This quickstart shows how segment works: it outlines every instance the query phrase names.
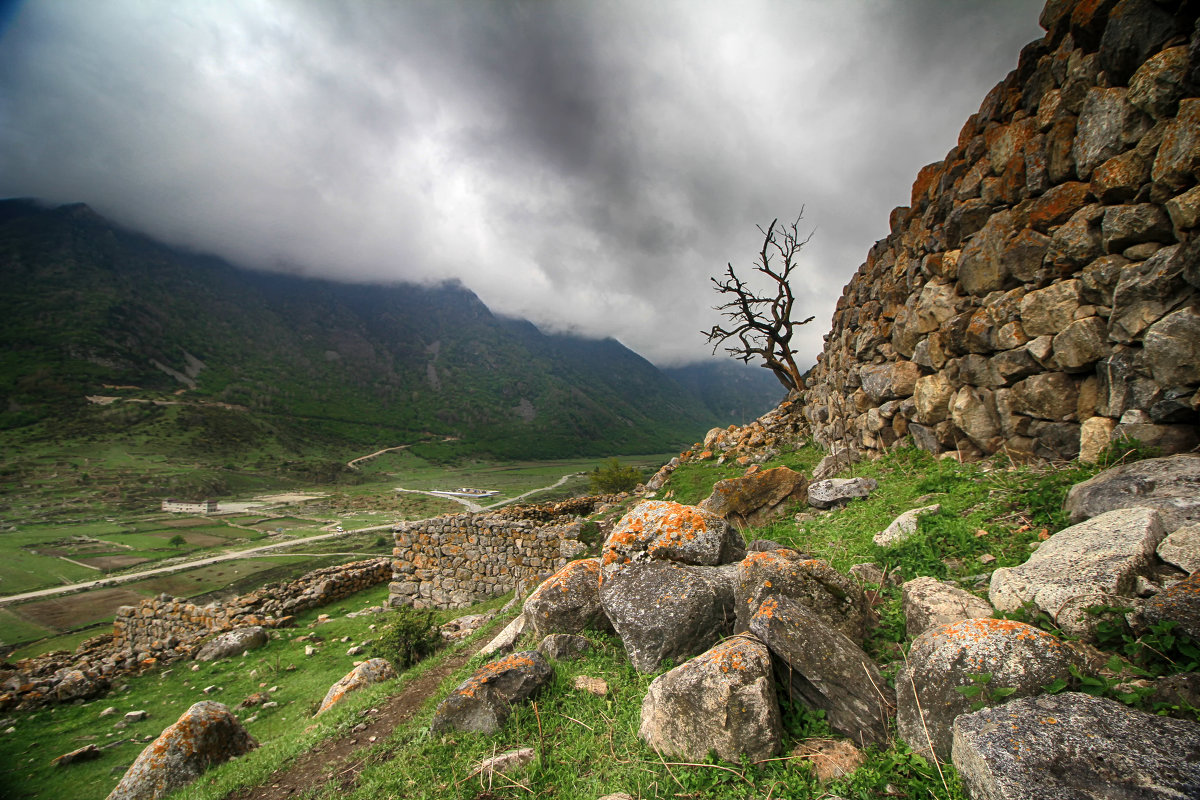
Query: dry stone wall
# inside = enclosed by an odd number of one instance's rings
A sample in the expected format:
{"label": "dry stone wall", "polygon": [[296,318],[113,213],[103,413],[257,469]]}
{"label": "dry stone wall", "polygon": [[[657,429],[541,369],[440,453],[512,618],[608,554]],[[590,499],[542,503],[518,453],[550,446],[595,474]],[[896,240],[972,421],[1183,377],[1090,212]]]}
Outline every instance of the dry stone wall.
{"label": "dry stone wall", "polygon": [[1170,454],[1195,447],[1200,413],[1200,101],[1200,3],[1175,0],[1049,0],[1039,19],[1047,36],[1024,47],[1017,67],[987,95],[944,160],[922,168],[912,188],[911,205],[892,211],[890,236],[876,243],[839,300],[825,347],[802,398],[804,413],[819,443],[881,452],[910,435],[921,448],[970,456],[1006,451],[1016,457],[1093,458],[1115,438],[1134,438]]}
{"label": "dry stone wall", "polygon": [[392,606],[409,605],[418,608],[461,608],[514,589],[521,580],[530,586],[548,576],[586,549],[579,539],[582,523],[575,518],[590,514],[616,498],[610,497],[587,497],[555,504],[522,507],[489,514],[459,514],[400,524],[395,528],[394,579],[390,585],[389,602]]}

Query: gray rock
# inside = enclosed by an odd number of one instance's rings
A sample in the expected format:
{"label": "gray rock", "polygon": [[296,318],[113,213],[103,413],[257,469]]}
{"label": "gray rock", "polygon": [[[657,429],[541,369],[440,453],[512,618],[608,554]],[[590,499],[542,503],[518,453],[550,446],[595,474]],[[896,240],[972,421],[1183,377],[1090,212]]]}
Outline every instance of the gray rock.
{"label": "gray rock", "polygon": [[431,733],[437,734],[449,731],[476,731],[491,735],[500,729],[511,713],[512,705],[531,699],[553,676],[553,669],[538,651],[519,651],[483,666],[438,705],[431,724]]}
{"label": "gray rock", "polygon": [[54,687],[52,692],[55,699],[61,702],[91,698],[101,694],[108,690],[110,683],[108,679],[101,676],[97,676],[80,669],[71,669],[66,672]]}
{"label": "gray rock", "polygon": [[101,757],[102,753],[99,747],[95,744],[89,744],[77,749],[56,757],[52,762],[55,767],[64,767],[77,762],[92,760]]}
{"label": "gray rock", "polygon": [[1166,212],[1158,205],[1147,203],[1132,205],[1120,205],[1108,207],[1105,211],[1101,226],[1102,242],[1108,253],[1121,253],[1131,246],[1146,242],[1169,243],[1175,241],[1170,219]]}
{"label": "gray rock", "polygon": [[389,662],[382,658],[372,658],[358,665],[329,689],[315,715],[321,714],[343,701],[350,694],[374,684],[397,677],[397,673]]}
{"label": "gray rock", "polygon": [[1156,559],[1155,550],[1166,534],[1157,511],[1146,508],[1125,508],[1107,512],[1056,533],[1043,543],[1022,566],[994,570],[989,589],[989,599],[997,609],[1013,612],[1029,601],[1049,615],[1062,630],[1070,635],[1091,636],[1102,617],[1087,612],[1087,607],[1103,605],[1131,605],[1138,575],[1151,575]]}
{"label": "gray rock", "polygon": [[889,699],[883,694],[886,684],[869,656],[852,641],[795,600],[787,597],[773,597],[765,600],[751,619],[749,628],[787,667],[780,673],[788,679],[788,690],[791,697],[811,708],[824,711],[832,729],[862,746],[872,744],[885,747],[890,738],[888,726],[890,711]]}
{"label": "gray rock", "polygon": [[209,768],[246,753],[258,746],[235,716],[222,703],[203,701],[192,705],[180,718],[144,749],[108,796],[107,800],[156,800],[193,781]]}
{"label": "gray rock", "polygon": [[1136,107],[1156,120],[1166,119],[1177,114],[1179,99],[1187,94],[1187,76],[1188,64],[1187,47],[1180,46],[1163,50],[1142,63],[1130,80],[1128,100]]}
{"label": "gray rock", "polygon": [[548,658],[561,661],[577,659],[591,650],[591,642],[584,637],[571,634],[559,633],[546,636],[538,645],[537,650]]}
{"label": "gray rock", "polygon": [[738,566],[735,594],[736,632],[748,631],[750,619],[768,597],[783,596],[795,600],[855,642],[863,642],[872,614],[863,591],[855,581],[833,569],[828,563],[785,549],[750,554]]}
{"label": "gray rock", "polygon": [[846,479],[827,479],[810,484],[808,499],[811,506],[822,509],[827,509],[837,505],[843,505],[854,499],[865,498],[879,486],[875,479],[858,477]]}
{"label": "gray rock", "polygon": [[893,546],[906,540],[916,533],[918,525],[918,519],[921,515],[937,513],[941,507],[939,503],[904,511],[890,523],[886,529],[874,535],[873,540],[876,545],[883,547]]}
{"label": "gray rock", "polygon": [[1200,314],[1193,308],[1187,307],[1166,315],[1147,330],[1143,341],[1145,357],[1156,382],[1167,386],[1200,385]]}
{"label": "gray rock", "polygon": [[1100,224],[1103,214],[1103,207],[1093,204],[1084,207],[1075,212],[1067,222],[1057,228],[1051,238],[1051,242],[1046,255],[1046,261],[1061,272],[1071,272],[1085,266],[1105,254],[1101,238]]}
{"label": "gray rock", "polygon": [[1128,90],[1121,88],[1091,88],[1087,93],[1077,124],[1077,131],[1072,151],[1078,176],[1085,181],[1096,166],[1121,153],[1137,142],[1150,127],[1150,120],[1128,101]]}
{"label": "gray rock", "polygon": [[814,481],[829,478],[861,460],[863,455],[857,450],[845,447],[823,457],[811,474]]}
{"label": "gray rock", "polygon": [[1144,61],[1161,47],[1176,31],[1176,25],[1172,13],[1160,4],[1149,0],[1122,0],[1109,12],[1097,55],[1099,65],[1115,85],[1124,85]]}
{"label": "gray rock", "polygon": [[1013,385],[1011,395],[1012,407],[1015,412],[1039,419],[1054,421],[1061,421],[1075,414],[1078,406],[1078,390],[1074,381],[1067,373],[1057,372],[1047,372],[1031,376]]}
{"label": "gray rock", "polygon": [[686,566],[664,561],[650,561],[624,565],[620,570],[604,578],[600,588],[600,598],[606,614],[620,637],[631,662],[639,672],[654,672],[665,659],[683,660],[704,651],[720,638],[732,631],[734,616],[734,568]]}
{"label": "gray rock", "polygon": [[544,637],[553,633],[578,633],[590,627],[605,629],[609,627],[599,600],[598,586],[600,573],[600,562],[597,557],[569,562],[539,586],[526,601],[523,607],[523,614],[536,637]]}
{"label": "gray rock", "polygon": [[1110,348],[1107,338],[1107,323],[1098,316],[1092,316],[1072,322],[1053,338],[1053,350],[1055,363],[1065,370],[1074,371],[1088,370],[1095,362],[1108,354]]}
{"label": "gray rock", "polygon": [[1186,524],[1200,522],[1200,455],[1181,454],[1167,457],[1143,460],[1109,469],[1071,488],[1063,505],[1072,522],[1079,522],[1115,509],[1135,507],[1153,508],[1161,514],[1164,528],[1171,532]]}
{"label": "gray rock", "polygon": [[1184,302],[1187,296],[1187,285],[1183,276],[1188,264],[1187,253],[1195,257],[1194,248],[1174,245],[1160,249],[1146,261],[1131,265],[1124,270],[1114,292],[1109,332],[1114,341],[1129,342],[1139,337],[1145,330]]}
{"label": "gray rock", "polygon": [[[970,712],[973,704],[979,702],[994,705],[1015,698],[1042,693],[1042,687],[1060,678],[1069,680],[1071,665],[1080,666],[1078,656],[1059,639],[1033,626],[1011,620],[969,619],[928,629],[912,643],[906,664],[896,678],[897,722],[898,734],[909,746],[928,757],[931,749],[940,760],[949,759],[953,739],[952,726],[957,716]],[[984,690],[972,699],[958,690],[978,684],[988,674]],[[1003,698],[992,694],[999,689],[1014,690]]]}
{"label": "gray rock", "polygon": [[498,774],[507,774],[515,771],[533,761],[536,755],[535,748],[528,747],[508,751],[499,755],[487,758],[478,763],[471,771],[469,777],[482,776],[490,778]]}
{"label": "gray rock", "polygon": [[781,720],[772,677],[772,664],[769,649],[754,636],[743,634],[722,641],[704,653],[658,677],[651,684],[642,705],[639,737],[657,752],[690,760],[703,760],[712,750],[722,760],[738,762],[744,755],[753,761],[769,758],[779,751],[782,738]]}
{"label": "gray rock", "polygon": [[1178,800],[1200,796],[1200,724],[1135,711],[1115,701],[1077,693],[1067,693],[1026,698],[958,717],[953,729],[953,762],[970,796],[978,800],[1107,800],[1111,798]]}
{"label": "gray rock", "polygon": [[982,452],[991,453],[998,449],[1002,441],[1000,420],[997,415],[994,395],[991,390],[972,386],[964,386],[956,394],[951,403],[951,420]]}
{"label": "gray rock", "polygon": [[1030,292],[1020,300],[1020,315],[1023,328],[1026,334],[1032,337],[1057,334],[1071,324],[1081,303],[1082,283],[1074,279],[1055,283],[1048,287]]}
{"label": "gray rock", "polygon": [[1190,574],[1200,570],[1200,524],[1190,524],[1182,527],[1169,534],[1160,544],[1157,549],[1157,553],[1160,559],[1181,569]]}
{"label": "gray rock", "polygon": [[502,631],[479,651],[484,655],[491,655],[495,653],[507,653],[512,651],[517,641],[524,632],[528,624],[523,613],[512,620]]}
{"label": "gray rock", "polygon": [[905,616],[907,637],[915,639],[928,629],[967,619],[991,618],[994,611],[990,603],[954,585],[926,576],[922,576],[902,584],[902,608]]}
{"label": "gray rock", "polygon": [[1192,573],[1189,577],[1162,590],[1149,599],[1143,608],[1142,617],[1151,624],[1169,621],[1176,622],[1176,631],[1200,643],[1200,573]]}
{"label": "gray rock", "polygon": [[244,652],[264,646],[269,640],[269,636],[266,630],[260,626],[249,626],[235,629],[219,635],[201,647],[194,659],[198,661],[215,661],[225,657],[239,656]]}

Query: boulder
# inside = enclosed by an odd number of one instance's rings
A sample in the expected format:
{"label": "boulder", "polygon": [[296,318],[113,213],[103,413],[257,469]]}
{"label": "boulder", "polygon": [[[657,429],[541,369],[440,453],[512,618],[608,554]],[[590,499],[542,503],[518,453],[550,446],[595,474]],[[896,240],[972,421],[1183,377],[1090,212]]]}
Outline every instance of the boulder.
{"label": "boulder", "polygon": [[1173,531],[1186,524],[1200,522],[1200,455],[1182,454],[1161,458],[1147,459],[1109,469],[1071,488],[1063,505],[1072,522],[1079,522],[1115,509],[1135,507],[1152,508],[1159,512],[1166,531]]}
{"label": "boulder", "polygon": [[1170,621],[1177,623],[1174,630],[1200,642],[1200,573],[1193,573],[1188,577],[1162,590],[1147,601],[1141,613],[1145,621],[1152,624]]}
{"label": "boulder", "polygon": [[577,659],[591,650],[591,642],[584,637],[571,634],[559,633],[546,636],[538,645],[537,650],[547,658],[560,661]]}
{"label": "boulder", "polygon": [[501,728],[510,714],[513,705],[530,699],[553,677],[553,669],[538,651],[519,651],[483,666],[438,705],[431,724],[431,733],[437,734],[449,731],[475,731],[492,735]]}
{"label": "boulder", "polygon": [[[1041,693],[1044,686],[1058,679],[1070,680],[1072,665],[1080,667],[1079,659],[1069,647],[1055,637],[1033,626],[1016,621],[999,619],[968,619],[928,629],[912,643],[906,664],[896,676],[896,692],[898,735],[913,749],[929,758],[931,749],[940,761],[950,757],[955,717],[972,711],[972,705],[979,702],[994,705],[1007,700]],[[959,690],[974,686],[982,687],[973,698]]]}
{"label": "boulder", "polygon": [[1078,693],[1064,693],[1019,699],[999,707],[960,716],[954,724],[952,759],[970,797],[982,800],[1100,800],[1107,798],[1181,799],[1200,796],[1200,724],[1137,711],[1115,701]]}
{"label": "boulder", "polygon": [[525,630],[528,624],[523,613],[512,620],[502,631],[480,650],[481,655],[491,655],[495,653],[507,653],[512,651],[516,643]]}
{"label": "boulder", "polygon": [[107,678],[94,675],[87,671],[78,668],[68,670],[54,686],[52,695],[59,702],[87,699],[102,694],[108,690],[110,683]]}
{"label": "boulder", "polygon": [[831,477],[842,471],[862,459],[862,454],[857,450],[847,447],[825,455],[814,469],[812,475],[812,480],[820,480]]}
{"label": "boulder", "polygon": [[601,558],[602,579],[606,579],[625,565],[653,561],[665,561],[698,566],[713,566],[737,561],[745,554],[745,546],[741,534],[718,515],[696,507],[665,501],[644,501],[623,516],[614,527],[604,546]]}
{"label": "boulder", "polygon": [[1180,100],[1177,116],[1168,122],[1154,161],[1151,175],[1156,187],[1165,187],[1170,195],[1186,188],[1195,180],[1200,168],[1200,98],[1193,97]]}
{"label": "boulder", "polygon": [[906,622],[906,634],[912,640],[928,629],[963,620],[990,618],[994,611],[990,603],[954,585],[925,575],[904,583],[901,588],[902,606]]}
{"label": "boulder", "polygon": [[888,400],[910,396],[913,392],[914,386],[921,373],[917,365],[907,360],[887,363],[863,366],[860,372],[862,388],[874,403],[878,404]]}
{"label": "boulder", "polygon": [[807,557],[787,549],[751,553],[738,566],[735,594],[736,632],[748,630],[750,620],[765,599],[777,596],[793,599],[855,642],[863,642],[872,616],[866,597],[857,582],[835,570],[824,561]]}
{"label": "boulder", "polygon": [[792,598],[781,596],[765,599],[750,621],[749,631],[763,641],[780,661],[778,673],[785,682],[791,698],[815,710],[823,710],[832,729],[862,746],[873,744],[885,748],[889,740],[890,701],[885,695],[886,683],[870,658],[859,646]]}
{"label": "boulder", "polygon": [[316,713],[318,716],[343,701],[351,693],[371,685],[395,678],[397,674],[392,666],[385,658],[372,658],[356,666],[352,670],[329,689]]}
{"label": "boulder", "polygon": [[865,498],[878,487],[878,483],[874,479],[857,477],[845,479],[827,479],[810,484],[808,500],[811,506],[821,509],[827,509],[837,505],[844,505],[854,499]]}
{"label": "boulder", "polygon": [[1031,337],[1056,334],[1065,329],[1075,318],[1075,313],[1081,305],[1082,286],[1079,280],[1072,279],[1053,284],[1048,287],[1027,293],[1020,301],[1020,310],[1021,322],[1025,333]]}
{"label": "boulder", "polygon": [[1140,337],[1145,330],[1181,304],[1187,295],[1187,285],[1184,276],[1190,258],[1196,258],[1196,248],[1172,245],[1160,249],[1146,261],[1133,264],[1124,269],[1114,290],[1109,327],[1110,338],[1120,342],[1130,342]]}
{"label": "boulder", "polygon": [[1108,253],[1120,253],[1134,245],[1147,242],[1169,243],[1174,241],[1172,225],[1169,217],[1162,207],[1149,203],[1128,205],[1117,205],[1106,208],[1101,226],[1102,243]]}
{"label": "boulder", "polygon": [[1200,315],[1195,308],[1188,307],[1168,314],[1148,328],[1143,339],[1145,357],[1155,381],[1165,386],[1200,385]]}
{"label": "boulder", "polygon": [[1156,559],[1155,550],[1166,534],[1157,511],[1146,508],[1129,508],[1110,511],[1056,533],[1047,540],[1021,566],[996,569],[992,575],[988,598],[997,609],[1013,612],[1029,601],[1046,613],[1066,634],[1090,637],[1103,617],[1087,612],[1090,606],[1128,606],[1136,592],[1137,576],[1152,574]]}
{"label": "boulder", "polygon": [[56,767],[64,767],[74,763],[96,759],[101,757],[102,753],[99,747],[95,744],[89,744],[84,746],[63,754],[53,759],[52,764]]}
{"label": "boulder", "polygon": [[1012,386],[1012,408],[1015,412],[1039,419],[1054,421],[1060,421],[1072,416],[1077,412],[1078,402],[1078,390],[1074,381],[1068,374],[1061,372],[1046,372],[1030,376]]}
{"label": "boulder", "polygon": [[732,631],[734,618],[734,567],[701,567],[681,565],[664,560],[625,564],[618,572],[604,578],[600,588],[600,597],[604,610],[622,641],[630,661],[639,672],[654,672],[665,659],[681,660],[698,654]]}
{"label": "boulder", "polygon": [[230,657],[239,656],[244,652],[264,646],[269,640],[268,632],[262,626],[249,626],[235,629],[219,635],[202,646],[195,656],[195,660],[208,662]]}
{"label": "boulder", "polygon": [[1157,553],[1160,559],[1181,569],[1190,574],[1200,571],[1200,524],[1190,524],[1182,527],[1167,535],[1157,548]]}
{"label": "boulder", "polygon": [[1176,31],[1176,25],[1171,10],[1152,0],[1121,0],[1108,12],[1097,56],[1099,65],[1115,85],[1124,85],[1139,67],[1167,41]]}
{"label": "boulder", "polygon": [[600,570],[600,562],[597,557],[569,562],[539,586],[526,601],[523,608],[523,614],[536,637],[544,637],[552,633],[578,633],[590,627],[607,629],[608,625],[600,603],[598,590]]}
{"label": "boulder", "polygon": [[[914,392],[914,398],[916,414],[916,421],[925,425],[932,425],[947,419],[949,415],[949,404],[955,393],[955,388],[943,371],[932,375],[924,376],[917,380]],[[810,504],[812,487],[810,484]]]}
{"label": "boulder", "polygon": [[1107,448],[1111,440],[1112,434],[1116,426],[1116,421],[1110,418],[1099,416],[1092,416],[1081,424],[1079,461],[1087,463],[1096,463]]}
{"label": "boulder", "polygon": [[210,768],[247,752],[259,746],[225,705],[211,701],[203,701],[193,705],[173,724],[167,728],[149,745],[144,749],[108,796],[107,800],[156,800],[193,781]]}
{"label": "boulder", "polygon": [[738,528],[756,527],[784,513],[792,503],[804,504],[807,500],[807,490],[808,482],[804,475],[785,467],[777,467],[772,469],[748,473],[741,477],[722,480],[715,484],[709,497],[699,504],[699,508],[724,518]]}
{"label": "boulder", "polygon": [[906,540],[916,533],[918,525],[918,520],[921,515],[937,513],[941,507],[939,503],[908,510],[899,515],[890,523],[886,529],[875,534],[873,540],[876,545],[883,547],[889,547],[900,543]]}
{"label": "boulder", "polygon": [[1108,354],[1110,350],[1107,334],[1107,323],[1098,316],[1090,316],[1071,323],[1053,338],[1053,347],[1054,361],[1059,367],[1072,372],[1089,371],[1094,363]]}
{"label": "boulder", "polygon": [[744,757],[754,761],[770,758],[780,750],[782,736],[781,718],[775,693],[770,652],[754,635],[742,634],[722,641],[706,652],[656,678],[651,684],[642,705],[639,737],[658,753],[690,760],[703,760],[711,751],[725,761],[738,762]]}
{"label": "boulder", "polygon": [[1127,88],[1097,88],[1088,90],[1077,124],[1077,131],[1072,151],[1079,179],[1087,180],[1096,166],[1119,154],[1135,144],[1150,127],[1150,119],[1129,102]]}

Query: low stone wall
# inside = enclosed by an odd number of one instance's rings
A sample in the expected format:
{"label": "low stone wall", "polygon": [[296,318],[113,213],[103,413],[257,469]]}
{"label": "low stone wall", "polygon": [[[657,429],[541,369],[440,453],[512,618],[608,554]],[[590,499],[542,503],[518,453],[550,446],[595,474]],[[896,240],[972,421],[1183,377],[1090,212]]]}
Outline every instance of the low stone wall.
{"label": "low stone wall", "polygon": [[106,690],[112,678],[191,656],[210,634],[250,625],[277,627],[289,625],[292,614],[325,604],[379,584],[392,577],[392,566],[389,558],[378,558],[316,570],[286,584],[272,584],[220,604],[198,605],[165,595],[117,610],[112,633],[89,638],[72,653],[58,651],[0,667],[0,709],[29,708],[95,696]]}
{"label": "low stone wall", "polygon": [[513,508],[490,514],[458,514],[396,525],[393,569],[395,578],[390,585],[389,602],[392,606],[408,605],[418,608],[461,608],[514,589],[519,581],[538,582],[586,549],[579,539],[582,524],[575,518],[591,514],[615,497],[588,497],[552,504]]}

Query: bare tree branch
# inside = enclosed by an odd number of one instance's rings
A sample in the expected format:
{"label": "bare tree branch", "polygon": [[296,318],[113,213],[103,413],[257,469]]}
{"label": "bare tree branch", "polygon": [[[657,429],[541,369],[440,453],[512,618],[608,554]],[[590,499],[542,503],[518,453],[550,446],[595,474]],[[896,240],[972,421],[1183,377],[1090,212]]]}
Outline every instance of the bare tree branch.
{"label": "bare tree branch", "polygon": [[794,222],[780,226],[777,218],[765,229],[757,226],[764,239],[753,269],[773,281],[775,289],[774,296],[756,294],[728,263],[722,279],[710,278],[720,296],[731,296],[729,300],[715,307],[728,321],[703,332],[715,353],[721,345],[730,342],[724,351],[746,363],[760,359],[763,366],[771,370],[788,391],[804,388],[803,378],[794,358],[796,351],[790,347],[794,329],[813,320],[813,315],[801,321],[793,321],[795,298],[789,281],[800,251],[811,240],[812,232],[802,239],[799,234],[799,223],[803,217],[803,208]]}

